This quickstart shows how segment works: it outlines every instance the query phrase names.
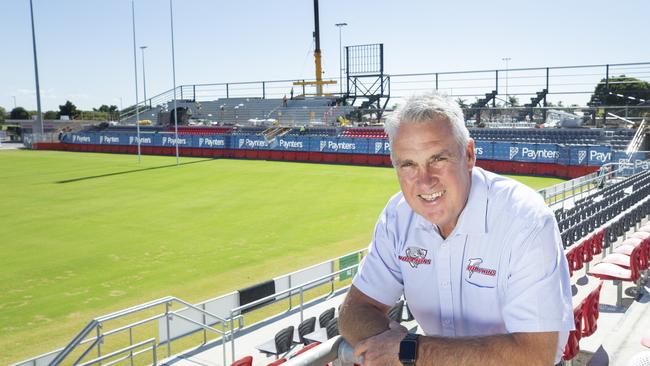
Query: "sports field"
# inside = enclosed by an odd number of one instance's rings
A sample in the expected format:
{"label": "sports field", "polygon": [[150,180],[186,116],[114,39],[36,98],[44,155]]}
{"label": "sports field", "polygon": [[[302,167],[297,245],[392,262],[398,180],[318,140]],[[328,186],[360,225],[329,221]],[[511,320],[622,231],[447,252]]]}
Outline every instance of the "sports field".
{"label": "sports field", "polygon": [[[144,156],[139,165],[135,156],[121,155],[13,150],[0,152],[0,259],[0,364],[7,364],[63,346],[93,317],[168,295],[196,302],[298,269],[367,246],[375,220],[389,197],[399,189],[392,169],[385,168],[238,160],[182,159],[178,167],[173,157]],[[557,183],[559,179],[514,177],[537,189]]]}

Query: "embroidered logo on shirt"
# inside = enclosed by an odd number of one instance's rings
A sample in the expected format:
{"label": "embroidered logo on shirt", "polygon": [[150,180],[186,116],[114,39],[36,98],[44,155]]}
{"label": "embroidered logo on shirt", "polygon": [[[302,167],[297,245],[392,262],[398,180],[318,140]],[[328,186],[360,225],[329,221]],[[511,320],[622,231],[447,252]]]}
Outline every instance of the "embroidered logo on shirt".
{"label": "embroidered logo on shirt", "polygon": [[483,261],[482,258],[473,258],[468,260],[468,265],[466,269],[469,273],[469,278],[471,278],[474,273],[478,273],[484,275],[491,276],[495,276],[497,271],[493,269],[483,268],[480,267]]}
{"label": "embroidered logo on shirt", "polygon": [[398,256],[399,260],[406,262],[413,268],[417,268],[419,264],[424,264],[428,265],[431,264],[431,260],[426,258],[427,250],[423,248],[415,247],[407,247],[405,253],[406,251],[406,256]]}

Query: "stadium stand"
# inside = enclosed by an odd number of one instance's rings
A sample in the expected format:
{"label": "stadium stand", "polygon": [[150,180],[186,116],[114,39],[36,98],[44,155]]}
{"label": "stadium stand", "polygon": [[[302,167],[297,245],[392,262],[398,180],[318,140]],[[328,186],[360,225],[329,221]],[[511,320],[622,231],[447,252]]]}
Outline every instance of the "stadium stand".
{"label": "stadium stand", "polygon": [[[599,332],[607,331],[608,327],[601,326],[599,309],[601,292],[608,294],[610,281],[614,279],[616,287],[616,309],[622,309],[625,304],[622,298],[623,279],[635,280],[636,291],[626,291],[634,295],[633,300],[643,293],[643,268],[647,268],[648,249],[646,230],[650,231],[650,227],[643,226],[635,233],[629,233],[647,218],[650,213],[650,172],[646,171],[626,177],[619,177],[609,180],[602,179],[602,184],[588,183],[593,190],[575,200],[567,207],[563,206],[555,211],[574,286],[578,288],[574,297],[574,315],[581,314],[574,320],[581,323],[580,331],[573,334],[564,356],[567,361],[594,349],[587,344],[598,342]],[[357,130],[348,128],[338,129],[331,127],[301,129],[295,128],[283,130],[284,136],[295,136],[306,132],[328,137],[345,135],[349,140],[364,138],[381,130],[374,128],[365,128],[361,137],[346,131]],[[188,134],[205,135],[201,131],[219,128],[223,135],[242,136],[258,135],[263,137],[265,131],[271,131],[268,126],[236,126],[194,127],[186,126]],[[598,255],[604,256],[619,254],[619,263],[615,269],[622,276],[615,278],[603,278],[605,285],[596,276],[597,271],[609,263]],[[306,333],[300,336],[300,321],[295,320],[276,323],[273,329],[285,329],[290,325],[299,331],[292,330],[291,343],[305,343]],[[319,328],[312,331],[327,331],[328,325],[335,317],[335,308],[330,305],[321,309],[319,317]],[[267,334],[264,339],[272,341],[273,354],[291,364],[290,351],[280,353],[275,342],[275,334]],[[538,138],[559,135],[555,130],[546,130],[534,136]],[[318,352],[319,344],[303,353]],[[244,339],[246,335],[234,333],[232,338]],[[517,132],[510,131],[507,138],[516,138]],[[170,136],[168,132],[158,130],[158,134]],[[567,141],[576,135],[562,135]],[[267,360],[258,360],[253,363],[260,365]],[[119,151],[123,146],[109,146]],[[322,338],[325,347],[329,337]],[[581,281],[587,281],[587,286],[580,286]],[[628,268],[623,268],[626,256]],[[540,129],[529,129],[537,134]],[[269,298],[275,298],[277,294],[270,294]],[[482,134],[488,129],[478,129]],[[254,348],[252,343],[247,351]],[[579,129],[575,131],[592,131]],[[236,353],[240,357],[246,355]],[[206,135],[216,135],[212,132]]]}

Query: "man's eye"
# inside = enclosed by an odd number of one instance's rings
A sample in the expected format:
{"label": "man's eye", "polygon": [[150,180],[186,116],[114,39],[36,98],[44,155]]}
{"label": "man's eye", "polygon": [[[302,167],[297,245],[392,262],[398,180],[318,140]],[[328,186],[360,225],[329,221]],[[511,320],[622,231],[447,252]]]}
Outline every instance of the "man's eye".
{"label": "man's eye", "polygon": [[434,158],[434,161],[438,162],[447,160],[447,158],[443,156],[438,156]]}
{"label": "man's eye", "polygon": [[409,162],[405,162],[407,163],[403,163],[399,166],[402,168],[408,168],[413,166],[413,163]]}

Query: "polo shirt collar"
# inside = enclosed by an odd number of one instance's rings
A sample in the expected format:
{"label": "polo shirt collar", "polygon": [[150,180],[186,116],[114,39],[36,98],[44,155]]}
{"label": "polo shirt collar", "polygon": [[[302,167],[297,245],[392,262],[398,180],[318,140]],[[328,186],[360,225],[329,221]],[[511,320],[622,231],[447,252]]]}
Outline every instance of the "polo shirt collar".
{"label": "polo shirt collar", "polygon": [[487,233],[487,214],[488,192],[487,186],[484,175],[480,168],[472,168],[472,179],[469,197],[467,203],[460,216],[454,232],[465,234],[482,234]]}

